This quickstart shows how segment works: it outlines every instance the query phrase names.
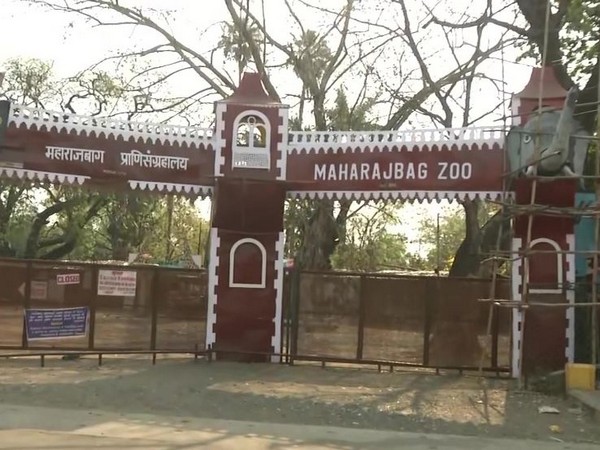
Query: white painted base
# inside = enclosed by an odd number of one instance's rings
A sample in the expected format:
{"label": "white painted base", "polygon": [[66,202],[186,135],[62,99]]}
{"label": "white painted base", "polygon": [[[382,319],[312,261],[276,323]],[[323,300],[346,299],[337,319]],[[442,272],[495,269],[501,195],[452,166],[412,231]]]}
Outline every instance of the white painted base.
{"label": "white painted base", "polygon": [[217,299],[216,290],[219,281],[217,272],[219,265],[219,259],[217,251],[220,243],[218,236],[217,228],[211,228],[210,233],[209,265],[208,270],[208,301],[207,310],[206,333],[206,343],[205,341],[206,350],[210,349],[216,342],[216,335],[214,331],[214,327],[217,319],[216,312]]}

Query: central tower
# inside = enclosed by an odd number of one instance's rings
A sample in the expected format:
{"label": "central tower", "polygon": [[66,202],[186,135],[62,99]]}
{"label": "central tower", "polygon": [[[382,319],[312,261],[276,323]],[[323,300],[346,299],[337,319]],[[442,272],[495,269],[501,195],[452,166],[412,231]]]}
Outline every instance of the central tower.
{"label": "central tower", "polygon": [[281,352],[281,328],[284,236],[283,231],[283,215],[285,195],[287,130],[288,114],[287,106],[267,94],[258,73],[246,73],[232,96],[216,103],[215,193],[213,199],[212,225],[210,237],[209,298],[206,338],[207,347],[217,353],[217,358],[241,360],[268,361],[268,354]]}

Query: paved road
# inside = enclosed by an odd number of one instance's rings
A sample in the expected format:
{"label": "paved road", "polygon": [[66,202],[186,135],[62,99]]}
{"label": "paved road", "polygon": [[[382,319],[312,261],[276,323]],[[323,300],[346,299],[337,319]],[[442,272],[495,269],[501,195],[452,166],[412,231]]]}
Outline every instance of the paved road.
{"label": "paved road", "polygon": [[68,450],[95,449],[196,450],[202,449],[221,450],[284,450],[288,449],[309,450],[325,449],[348,450],[382,450],[402,448],[420,450],[457,450],[461,449],[504,450],[508,448],[512,450],[598,450],[597,444],[565,444],[554,440],[536,441],[455,436],[313,426],[288,425],[139,414],[119,414],[96,411],[36,407],[2,404],[0,408],[0,449],[10,450],[57,449]]}

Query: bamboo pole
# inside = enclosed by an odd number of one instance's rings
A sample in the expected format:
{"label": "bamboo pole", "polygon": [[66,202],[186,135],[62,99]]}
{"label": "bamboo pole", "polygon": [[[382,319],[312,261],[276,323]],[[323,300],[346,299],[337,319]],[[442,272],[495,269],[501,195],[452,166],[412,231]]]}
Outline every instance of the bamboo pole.
{"label": "bamboo pole", "polygon": [[[598,254],[596,253],[593,260],[592,291],[592,308],[590,322],[591,320],[591,363],[596,366],[598,359],[598,311],[596,303],[597,299],[598,267]],[[600,145],[596,141],[595,175],[600,177]],[[595,249],[599,250],[600,221],[597,215],[595,221],[595,232],[594,236],[595,242]],[[596,131],[597,137],[600,137],[600,104],[598,104],[596,122],[597,127]],[[595,187],[596,197],[596,203],[600,198],[600,181],[596,179]],[[599,75],[598,86],[598,95],[600,99],[600,77]]]}
{"label": "bamboo pole", "polygon": [[565,307],[569,308],[584,307],[600,306],[600,302],[588,303],[579,303],[575,304],[567,302],[556,303],[540,302],[529,302],[525,305],[518,301],[503,299],[479,299],[477,300],[483,303],[492,303],[496,305],[496,306],[507,307],[521,308],[525,309],[531,307]]}
{"label": "bamboo pole", "polygon": [[[542,58],[542,68],[540,78],[538,101],[538,110],[541,110],[542,105],[544,82],[544,78],[546,66],[549,26],[550,12],[550,0],[547,0],[546,4],[543,48],[541,54]],[[522,288],[522,296],[521,301],[526,305],[528,301],[529,289],[529,267],[527,255],[522,258],[523,267]],[[525,381],[523,366],[524,344],[526,320],[526,308],[522,313],[520,336],[521,340],[521,366],[519,382],[521,389]],[[530,205],[534,205],[536,197],[538,177],[537,162],[534,167],[533,179],[531,189]],[[533,215],[530,211],[528,218],[526,240],[524,248],[529,249],[531,241],[533,219]],[[540,160],[541,156],[541,149],[538,143],[534,148],[534,160]],[[538,133],[540,132],[538,122]]]}
{"label": "bamboo pole", "polygon": [[[529,262],[527,253],[525,252],[522,257],[522,292],[521,303],[526,305],[528,303],[529,289]],[[521,314],[522,314],[520,331],[521,353],[521,367],[519,380],[520,388],[523,388],[526,383],[523,368],[523,362],[525,342],[526,309],[522,309]],[[526,237],[524,248],[528,251],[531,243],[533,220],[533,214],[529,213],[528,218]],[[531,195],[530,200],[532,204],[535,200],[537,189],[537,180],[534,178],[531,187]]]}
{"label": "bamboo pole", "polygon": [[[571,250],[555,250],[533,249],[528,250],[512,251],[499,251],[500,254],[510,255],[511,254],[517,254],[521,256],[528,254],[545,254],[543,253],[552,254],[587,254],[592,255],[600,253],[600,250],[577,250],[579,251]],[[492,254],[488,252],[487,254]]]}
{"label": "bamboo pole", "polygon": [[[494,299],[496,292],[496,283],[497,279],[498,263],[497,259],[493,259],[492,276],[492,280],[490,288],[490,297]],[[492,324],[494,308],[494,304],[490,304],[488,315],[486,330],[486,336],[490,336]],[[485,355],[485,347],[482,347],[481,352],[479,364],[479,375],[483,377],[483,366]],[[503,228],[503,220],[499,227],[496,243],[496,248],[497,250],[500,246]]]}
{"label": "bamboo pole", "polygon": [[[495,299],[496,291],[497,273],[499,268],[498,263],[499,259],[495,258],[481,260],[480,264],[485,264],[488,260],[492,262],[492,282],[490,288],[490,297]],[[486,329],[486,337],[490,337],[491,333],[495,304],[490,304]],[[502,220],[499,227],[496,242],[495,251],[498,252],[500,248],[504,224],[504,220]],[[479,364],[479,375],[483,378],[483,367],[485,355],[485,347],[482,346]],[[505,97],[504,88],[504,54],[502,51],[502,63],[503,97],[503,106],[504,104]],[[503,181],[503,199],[507,199],[507,180],[504,176]],[[502,170],[506,171],[506,159]],[[505,213],[504,208],[506,207],[502,206],[501,214]],[[504,111],[504,116],[506,120],[506,111]],[[495,361],[494,357],[492,357],[492,363]],[[506,129],[506,122],[505,120],[504,126]],[[494,345],[492,345],[492,352],[494,349]]]}

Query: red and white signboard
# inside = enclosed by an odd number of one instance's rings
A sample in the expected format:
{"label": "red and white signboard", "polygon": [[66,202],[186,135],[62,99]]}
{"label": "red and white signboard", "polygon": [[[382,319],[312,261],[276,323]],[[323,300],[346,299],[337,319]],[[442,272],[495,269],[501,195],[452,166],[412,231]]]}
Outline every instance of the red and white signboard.
{"label": "red and white signboard", "polygon": [[300,183],[292,189],[302,191],[306,190],[336,192],[422,191],[453,192],[502,192],[502,183],[504,150],[498,145],[464,145],[460,146],[442,146],[422,149],[396,145],[381,148],[377,147],[362,151],[337,151],[331,148],[306,153],[302,151],[294,151],[287,156],[287,181]]}
{"label": "red and white signboard", "polygon": [[69,274],[58,274],[57,277],[57,285],[70,285],[79,284],[80,282],[80,274],[78,273],[71,273]]}
{"label": "red and white signboard", "polygon": [[136,292],[137,278],[137,272],[133,271],[107,270],[100,270],[98,277],[98,295],[103,296],[135,296]]}

